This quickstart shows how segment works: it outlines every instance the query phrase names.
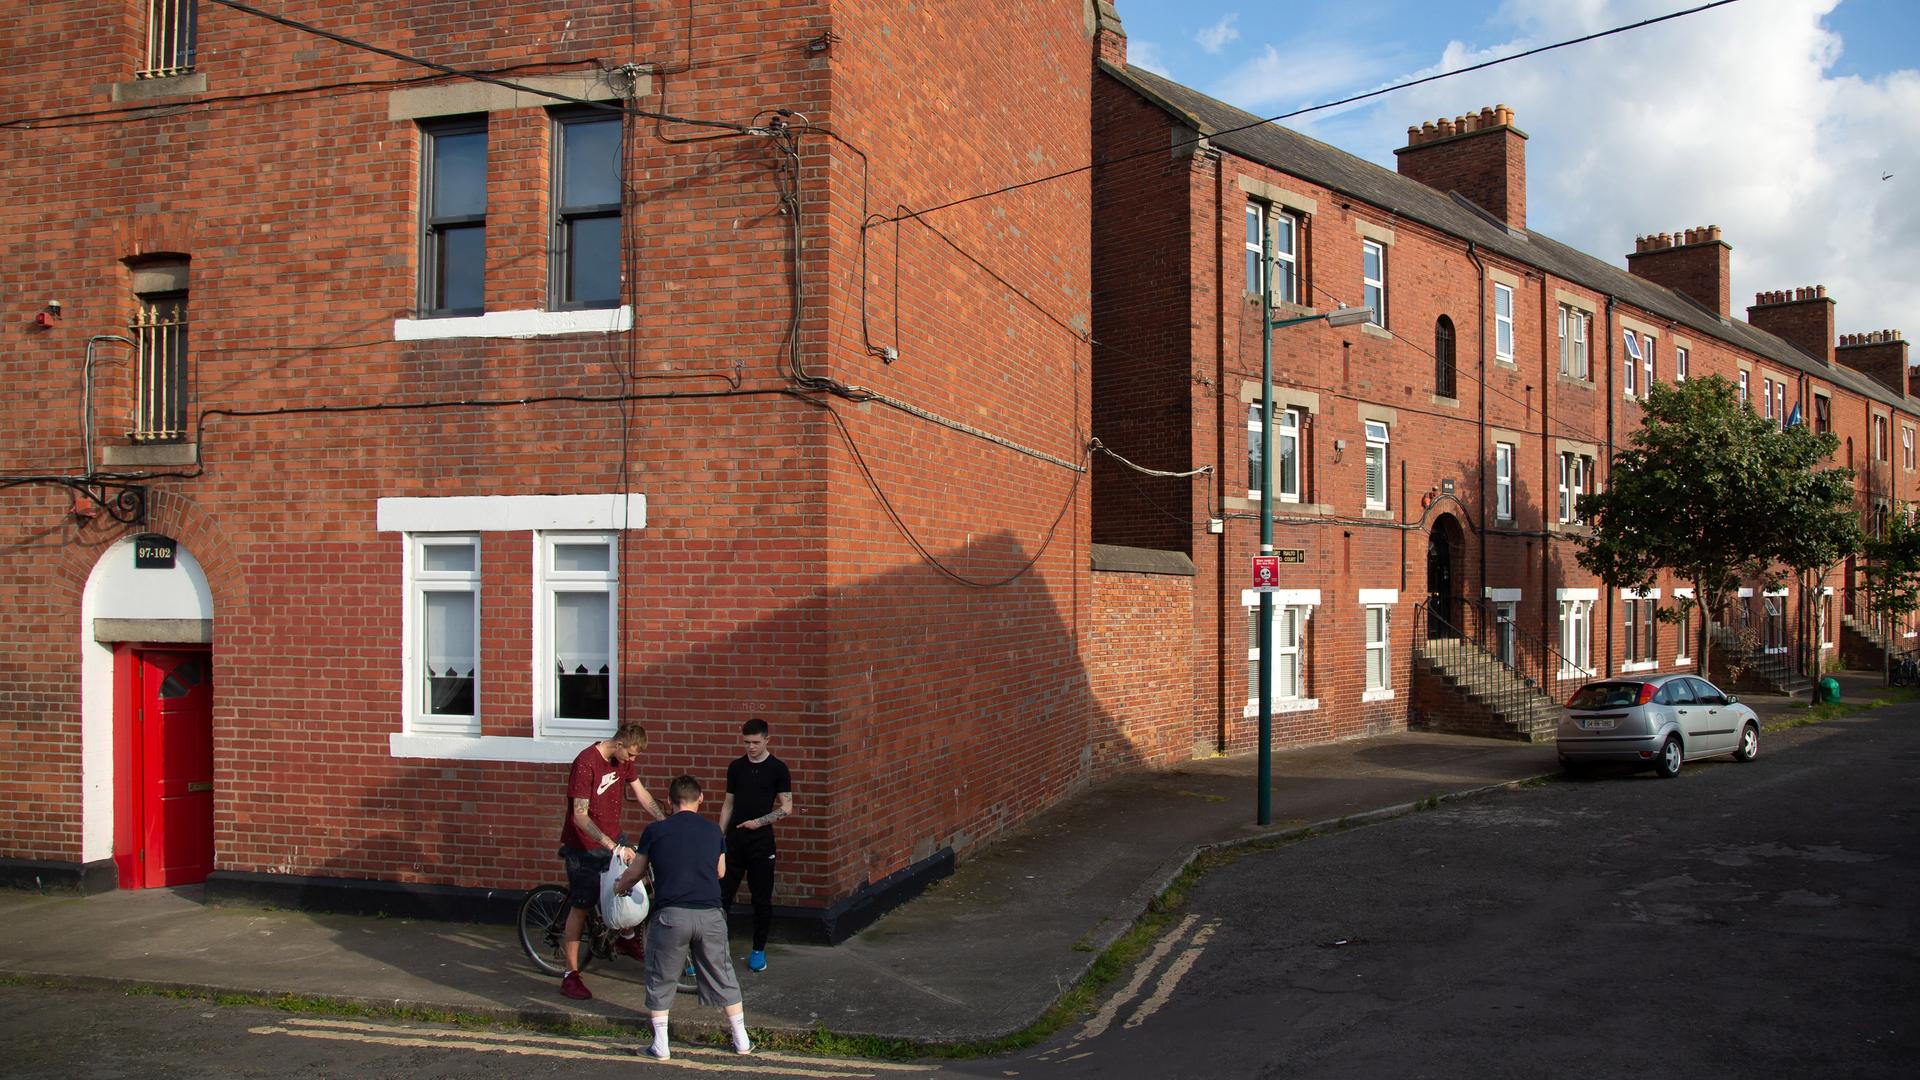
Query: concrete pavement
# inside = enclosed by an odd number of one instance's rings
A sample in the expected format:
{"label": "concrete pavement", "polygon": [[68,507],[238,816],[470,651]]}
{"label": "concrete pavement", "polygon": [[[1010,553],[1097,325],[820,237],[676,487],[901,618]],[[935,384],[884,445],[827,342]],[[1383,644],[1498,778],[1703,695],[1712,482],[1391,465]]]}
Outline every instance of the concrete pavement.
{"label": "concrete pavement", "polygon": [[[1273,826],[1254,826],[1255,762],[1251,755],[1189,762],[1173,769],[1118,778],[1071,798],[961,864],[954,875],[837,948],[774,944],[767,972],[741,974],[750,1026],[765,1030],[873,1035],[917,1042],[987,1041],[1023,1029],[1041,1016],[1203,848],[1404,810],[1422,800],[1463,794],[1555,772],[1554,747],[1413,732],[1280,752],[1273,756]],[[520,953],[513,927],[311,914],[286,910],[208,906],[195,887],[71,897],[0,892],[0,973],[106,986],[157,986],[272,996],[290,994],[543,1023],[576,1020],[609,1027],[645,1027],[644,988],[638,963],[598,960],[584,973],[595,999],[571,1002]],[[676,1030],[721,1025],[687,993],[675,1007]],[[1771,723],[1792,714],[1793,701],[1753,694],[1742,697]],[[1878,675],[1846,678],[1846,700],[1867,700],[1878,687]]]}

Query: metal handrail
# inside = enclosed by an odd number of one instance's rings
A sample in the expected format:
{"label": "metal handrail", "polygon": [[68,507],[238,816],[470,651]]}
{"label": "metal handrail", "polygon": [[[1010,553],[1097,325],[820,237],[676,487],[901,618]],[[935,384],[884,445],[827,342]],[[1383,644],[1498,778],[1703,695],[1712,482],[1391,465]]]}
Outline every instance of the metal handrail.
{"label": "metal handrail", "polygon": [[1437,651],[1425,648],[1437,641],[1458,641],[1459,646],[1448,651],[1443,660],[1448,676],[1471,687],[1470,694],[1503,721],[1516,721],[1557,705],[1556,685],[1564,679],[1585,679],[1588,673],[1571,665],[1544,637],[1527,632],[1515,622],[1506,623],[1512,646],[1511,663],[1503,655],[1500,626],[1494,606],[1485,600],[1459,603],[1461,627],[1427,604],[1415,605],[1414,647],[1415,655]]}

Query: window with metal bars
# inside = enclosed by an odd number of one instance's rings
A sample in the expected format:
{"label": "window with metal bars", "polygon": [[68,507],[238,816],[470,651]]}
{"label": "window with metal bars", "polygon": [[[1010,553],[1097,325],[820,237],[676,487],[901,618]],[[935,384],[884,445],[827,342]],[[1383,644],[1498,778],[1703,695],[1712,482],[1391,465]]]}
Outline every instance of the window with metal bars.
{"label": "window with metal bars", "polygon": [[176,77],[191,73],[195,66],[197,43],[197,0],[145,0],[147,32],[142,66],[134,74],[141,79]]}
{"label": "window with metal bars", "polygon": [[136,345],[135,395],[133,425],[128,435],[136,441],[156,443],[184,441],[186,435],[188,396],[188,293],[184,291],[140,295],[128,330]]}

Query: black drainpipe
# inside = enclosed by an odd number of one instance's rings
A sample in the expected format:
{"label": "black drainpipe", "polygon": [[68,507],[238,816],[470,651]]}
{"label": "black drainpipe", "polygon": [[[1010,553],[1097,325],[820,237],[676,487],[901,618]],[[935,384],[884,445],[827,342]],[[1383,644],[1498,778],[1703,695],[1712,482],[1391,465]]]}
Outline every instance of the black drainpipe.
{"label": "black drainpipe", "polygon": [[[1614,436],[1616,401],[1614,341],[1614,310],[1617,298],[1607,293],[1605,308],[1605,332],[1607,336],[1606,360],[1608,376],[1606,383],[1606,435],[1605,458],[1610,470],[1614,444]],[[1604,677],[1611,677],[1614,673],[1613,649],[1615,630],[1614,606],[1615,590],[1602,580],[1601,584],[1606,614],[1606,639]],[[1597,477],[1590,481],[1590,486],[1597,486]]]}
{"label": "black drainpipe", "polygon": [[1478,320],[1477,324],[1479,401],[1478,416],[1478,488],[1477,497],[1480,510],[1480,526],[1476,531],[1479,543],[1479,581],[1484,599],[1488,587],[1487,572],[1487,546],[1486,527],[1490,516],[1486,484],[1487,384],[1485,328],[1487,280],[1486,265],[1478,254],[1476,242],[1468,240],[1467,253],[1478,269],[1479,279]]}

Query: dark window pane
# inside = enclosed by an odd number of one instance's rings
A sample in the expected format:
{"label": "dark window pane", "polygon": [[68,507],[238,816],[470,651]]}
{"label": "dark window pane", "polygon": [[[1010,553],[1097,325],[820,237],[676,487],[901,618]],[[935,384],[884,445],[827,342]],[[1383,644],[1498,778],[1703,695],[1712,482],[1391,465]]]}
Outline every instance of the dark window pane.
{"label": "dark window pane", "polygon": [[570,303],[587,304],[615,304],[620,298],[620,218],[616,216],[575,219],[568,223],[568,284],[565,300]]}
{"label": "dark window pane", "polygon": [[431,217],[438,218],[478,215],[486,213],[487,134],[483,131],[436,135],[433,140],[433,183]]}
{"label": "dark window pane", "polygon": [[467,226],[443,229],[438,233],[439,247],[436,270],[439,286],[439,294],[433,307],[438,310],[480,310],[484,305],[485,226]]}
{"label": "dark window pane", "polygon": [[566,124],[563,133],[564,151],[561,202],[565,208],[619,204],[620,125],[617,118],[603,121],[574,122]]}
{"label": "dark window pane", "polygon": [[453,676],[443,677],[429,677],[428,682],[429,701],[427,710],[434,715],[471,716],[474,712],[474,679],[469,675],[464,677]]}
{"label": "dark window pane", "polygon": [[576,673],[561,672],[557,677],[558,691],[557,716],[572,719],[606,719],[610,718],[609,699],[609,674],[603,670],[599,673],[588,673],[582,668]]}
{"label": "dark window pane", "polygon": [[204,680],[203,662],[195,659],[185,661],[171,671],[163,680],[158,692],[159,699],[174,699],[186,696],[190,691]]}

